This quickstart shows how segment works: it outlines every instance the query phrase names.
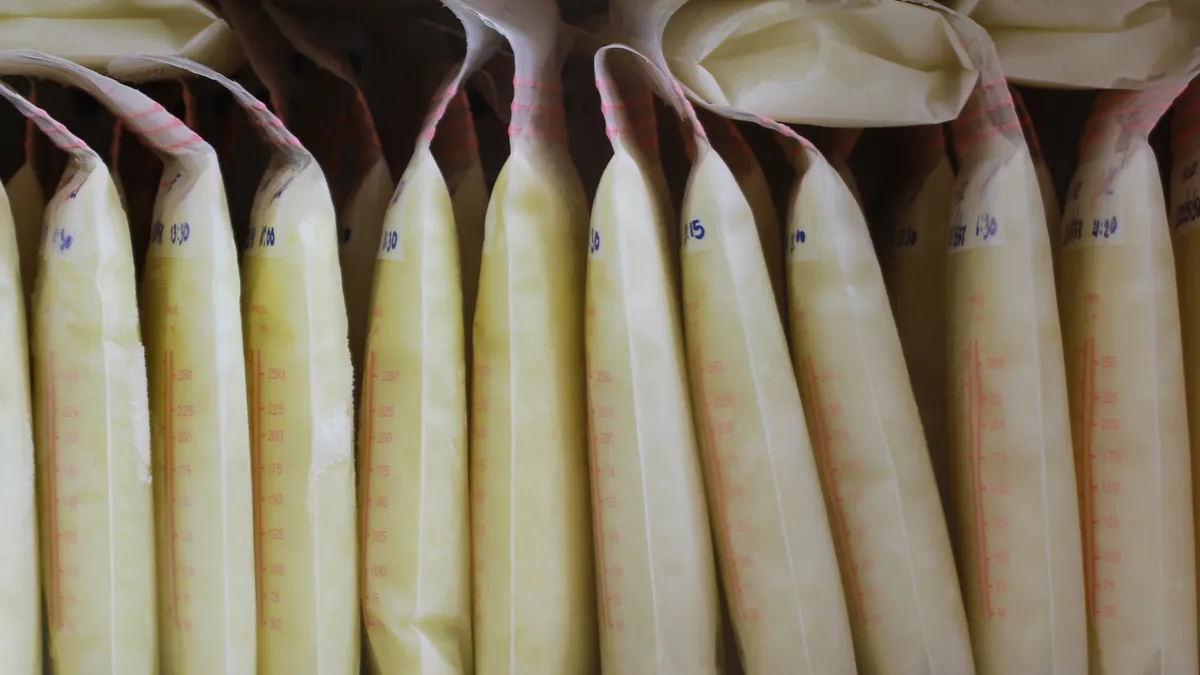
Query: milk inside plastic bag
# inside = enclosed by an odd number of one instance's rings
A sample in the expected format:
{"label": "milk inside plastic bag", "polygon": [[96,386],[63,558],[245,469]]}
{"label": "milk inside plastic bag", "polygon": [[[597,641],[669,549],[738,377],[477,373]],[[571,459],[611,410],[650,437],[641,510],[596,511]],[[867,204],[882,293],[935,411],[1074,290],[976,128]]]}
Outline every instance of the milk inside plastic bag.
{"label": "milk inside plastic bag", "polygon": [[797,137],[794,158],[798,180],[793,192],[786,242],[791,355],[802,397],[840,563],[860,672],[973,672],[970,641],[945,521],[918,410],[879,264],[857,197],[832,165],[808,143]]}
{"label": "milk inside plastic bag", "polygon": [[488,208],[474,324],[471,431],[471,507],[476,671],[482,675],[525,672],[583,675],[599,672],[587,458],[586,388],[583,341],[585,240],[587,233],[587,204],[565,144],[560,83],[561,54],[555,52],[557,17],[551,2],[527,3],[518,11],[500,14],[494,2],[476,1],[470,5],[509,39],[516,62],[515,94],[510,135],[511,153],[493,188]]}
{"label": "milk inside plastic bag", "polygon": [[947,395],[949,399],[950,458],[960,573],[977,668],[981,674],[1019,672],[1085,673],[1088,664],[1082,557],[1062,343],[1055,301],[1050,244],[1034,168],[1003,78],[987,75],[954,125],[955,147],[960,163],[947,239],[942,243],[947,256]]}
{"label": "milk inside plastic bag", "polygon": [[[48,622],[51,665],[55,673],[152,675],[158,672],[155,600],[155,570],[147,389],[144,355],[139,332],[133,261],[125,218],[109,173],[98,155],[56,121],[6,88],[1,92],[69,155],[68,170],[48,204],[32,321],[35,441],[39,471],[39,515],[43,593]],[[0,58],[7,72],[37,73],[36,62],[50,57],[30,52],[4,52]]]}
{"label": "milk inside plastic bag", "polygon": [[460,14],[469,36],[467,60],[457,69],[435,99],[411,161],[392,200],[378,242],[359,413],[360,536],[363,614],[371,673],[416,671],[460,675],[474,672],[471,615],[471,568],[465,332],[458,232],[483,233],[484,210],[465,199],[479,198],[478,206],[486,206],[486,195],[463,189],[461,170],[475,155],[469,117],[444,118],[446,111],[465,104],[460,87],[463,81],[495,47],[499,37],[472,14]]}
{"label": "milk inside plastic bag", "polygon": [[1197,617],[1191,471],[1180,320],[1170,230],[1157,159],[1146,138],[1180,90],[1177,86],[1137,92],[1110,92],[1098,97],[1081,140],[1079,164],[1069,189],[1061,226],[1058,289],[1077,465],[1093,670],[1108,672],[1193,672],[1197,670]]}
{"label": "milk inside plastic bag", "polygon": [[600,92],[615,153],[599,183],[588,240],[586,331],[589,432],[593,526],[603,669],[613,672],[654,672],[663,662],[682,673],[719,673],[720,612],[699,452],[687,390],[686,360],[664,216],[670,213],[664,183],[654,180],[657,158],[647,159],[644,150],[653,146],[654,127],[627,113],[627,103],[638,89],[638,74],[620,70],[619,51],[602,50],[596,57]]}

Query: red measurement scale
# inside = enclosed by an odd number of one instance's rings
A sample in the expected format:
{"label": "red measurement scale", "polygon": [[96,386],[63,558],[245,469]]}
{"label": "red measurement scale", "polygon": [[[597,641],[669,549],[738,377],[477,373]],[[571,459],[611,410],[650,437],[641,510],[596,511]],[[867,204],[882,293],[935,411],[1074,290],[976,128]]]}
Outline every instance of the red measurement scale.
{"label": "red measurement scale", "polygon": [[44,563],[49,571],[46,593],[49,625],[59,631],[74,632],[76,624],[72,610],[77,600],[73,585],[80,575],[79,534],[76,528],[77,520],[78,490],[85,486],[79,484],[78,466],[73,451],[79,440],[78,420],[80,416],[79,375],[77,370],[63,368],[52,351],[48,358],[48,384],[44,393],[48,466],[42,473],[47,479],[45,509],[49,515],[48,560]]}
{"label": "red measurement scale", "polygon": [[[254,468],[254,484],[256,528],[255,550],[257,581],[259,596],[258,608],[260,629],[275,631],[283,630],[286,619],[280,609],[285,593],[283,581],[287,571],[283,549],[285,536],[285,484],[287,464],[282,449],[286,411],[280,399],[280,389],[287,387],[285,368],[274,366],[262,348],[255,348],[250,351],[248,386]],[[265,308],[255,305],[252,311],[266,313]]]}
{"label": "red measurement scale", "polygon": [[[960,490],[968,494],[971,507],[969,537],[974,572],[976,617],[991,621],[1007,619],[1007,594],[1012,563],[1009,539],[1011,502],[1006,435],[1007,421],[1003,395],[993,383],[1004,377],[1005,356],[989,354],[978,339],[968,341],[962,358],[966,373],[961,383],[966,399],[964,424],[967,438],[967,451],[953,461],[965,463],[964,472],[955,474],[961,485]],[[972,295],[969,299],[972,323],[982,323],[985,301],[982,295]]]}
{"label": "red measurement scale", "polygon": [[[180,458],[181,449],[186,454],[194,440],[193,418],[196,410],[190,395],[194,376],[193,369],[177,365],[174,350],[166,350],[162,359],[161,407],[165,413],[160,423],[161,455],[162,502],[166,515],[167,578],[163,581],[168,587],[166,599],[170,618],[176,629],[191,632],[192,623],[188,608],[191,598],[185,584],[192,571],[186,561],[192,557],[189,549],[194,545],[194,534],[188,524],[192,501],[188,486],[193,470],[189,461]],[[175,326],[167,324],[168,335],[174,334]],[[175,315],[168,306],[168,318]]]}
{"label": "red measurement scale", "polygon": [[[709,471],[717,484],[713,501],[719,526],[716,533],[718,546],[723,547],[726,557],[725,568],[727,572],[726,592],[732,594],[729,600],[730,612],[743,621],[759,619],[759,610],[752,594],[753,586],[744,580],[748,569],[754,566],[754,554],[747,547],[751,533],[750,518],[741,517],[740,499],[743,491],[737,471],[739,460],[738,449],[725,442],[736,429],[736,395],[728,380],[724,363],[720,360],[709,359],[701,345],[692,347],[692,367],[699,404],[703,417],[699,420],[700,432],[705,441]],[[688,310],[694,315],[700,311],[699,302],[689,301]]]}
{"label": "red measurement scale", "polygon": [[[606,523],[606,512],[611,512],[618,507],[616,491],[610,486],[617,475],[616,467],[611,463],[609,454],[616,440],[616,431],[614,427],[615,407],[609,399],[613,378],[611,372],[603,369],[593,372],[590,356],[586,361],[589,396],[588,428],[593,498],[592,512],[599,572],[599,601],[602,626],[610,631],[623,632],[626,624],[620,614],[622,599],[619,586],[625,574],[615,547],[620,545],[620,529]],[[595,309],[588,307],[587,312],[588,324],[594,319]],[[590,335],[592,329],[589,324],[588,329]]]}
{"label": "red measurement scale", "polygon": [[850,611],[858,616],[859,625],[869,628],[879,627],[883,622],[882,614],[868,607],[878,594],[868,575],[874,569],[874,560],[861,552],[855,544],[855,540],[869,535],[869,524],[865,519],[853,517],[854,505],[862,501],[862,496],[856,489],[846,489],[845,484],[858,468],[857,462],[852,459],[838,461],[834,457],[846,457],[852,445],[851,432],[841,422],[844,418],[843,403],[836,398],[837,372],[833,367],[818,368],[812,355],[808,355],[803,366],[802,386],[809,392],[816,414],[809,422],[816,460],[828,493],[826,501],[830,510],[831,528],[835,541],[843,553],[842,562]]}
{"label": "red measurement scale", "polygon": [[[1078,451],[1079,481],[1086,589],[1087,611],[1093,621],[1117,618],[1118,610],[1118,579],[1121,575],[1122,555],[1118,539],[1120,531],[1119,502],[1122,486],[1120,471],[1125,449],[1119,437],[1120,417],[1116,408],[1120,400],[1117,384],[1119,362],[1117,357],[1097,349],[1096,337],[1084,337],[1081,347],[1075,355],[1081,365],[1079,381],[1078,411],[1080,446]],[[1087,294],[1084,299],[1084,334],[1090,333],[1099,316],[1100,294]]]}
{"label": "red measurement scale", "polygon": [[[387,395],[399,384],[399,371],[394,369],[381,369],[377,351],[372,349],[368,352],[363,388],[362,407],[367,412],[361,432],[363,440],[361,461],[365,469],[362,476],[362,516],[360,537],[363,565],[361,584],[362,602],[367,630],[381,626],[375,613],[381,601],[377,589],[389,577],[386,550],[383,546],[388,541],[388,530],[382,518],[372,517],[386,515],[392,478],[390,460],[385,454],[381,463],[378,455],[392,444],[395,407],[380,401],[395,401],[400,397]],[[382,315],[376,309],[376,318]]]}

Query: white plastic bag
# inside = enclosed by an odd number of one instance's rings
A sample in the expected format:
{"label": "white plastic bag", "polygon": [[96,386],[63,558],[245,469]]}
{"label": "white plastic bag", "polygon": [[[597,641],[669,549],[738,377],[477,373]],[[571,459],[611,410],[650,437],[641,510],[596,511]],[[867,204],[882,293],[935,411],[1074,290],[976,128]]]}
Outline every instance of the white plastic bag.
{"label": "white plastic bag", "polygon": [[[463,287],[459,275],[458,231],[482,232],[486,193],[461,192],[462,164],[478,166],[476,149],[461,135],[470,129],[470,119],[445,115],[454,107],[463,112],[462,82],[495,48],[499,37],[472,14],[461,14],[468,36],[468,54],[432,103],[428,121],[389,208],[378,243],[359,415],[359,450],[362,601],[371,673],[415,672],[466,675],[474,672],[471,615],[467,391]],[[464,195],[478,199],[475,203],[464,202]]]}
{"label": "white plastic bag", "polygon": [[599,668],[588,486],[585,369],[583,344],[585,239],[587,231],[587,204],[566,148],[560,77],[562,55],[557,46],[558,18],[552,2],[511,4],[492,0],[474,0],[469,7],[508,38],[516,62],[510,155],[493,188],[488,211],[474,327],[471,432],[472,534],[476,671],[481,675],[518,672],[551,675],[597,674]]}
{"label": "white plastic bag", "polygon": [[1052,260],[1044,210],[1033,163],[1004,79],[989,71],[953,127],[959,166],[947,243],[947,390],[949,398],[950,455],[960,572],[978,671],[982,674],[1040,672],[1083,675],[1088,665],[1082,557],[1062,343],[1055,301]]}
{"label": "white plastic bag", "polygon": [[700,457],[687,390],[686,358],[672,265],[667,241],[669,202],[657,158],[647,159],[645,151],[656,148],[651,93],[620,57],[630,57],[624,50],[603,48],[596,55],[597,82],[614,155],[602,177],[594,204],[588,243],[586,331],[593,513],[602,662],[605,671],[634,673],[664,670],[699,675],[718,673],[720,613]]}
{"label": "white plastic bag", "polygon": [[860,672],[972,672],[971,647],[949,539],[929,454],[878,261],[857,197],[838,172],[812,145],[798,138],[793,161],[797,174],[787,228],[788,294],[792,364],[802,387],[802,396],[839,556]]}
{"label": "white plastic bag", "polygon": [[1183,87],[1166,87],[1137,92],[1108,92],[1096,100],[1081,142],[1079,164],[1070,186],[1061,226],[1058,289],[1078,476],[1093,670],[1104,672],[1194,672],[1198,671],[1196,578],[1189,448],[1180,319],[1169,225],[1157,159],[1146,137]]}

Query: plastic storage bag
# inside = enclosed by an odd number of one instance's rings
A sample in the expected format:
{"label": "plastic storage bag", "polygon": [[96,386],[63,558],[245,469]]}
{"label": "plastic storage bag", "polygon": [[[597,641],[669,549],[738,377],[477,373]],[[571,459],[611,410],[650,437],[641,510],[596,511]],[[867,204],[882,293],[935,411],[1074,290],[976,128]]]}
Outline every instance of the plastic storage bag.
{"label": "plastic storage bag", "polygon": [[0,671],[14,675],[42,675],[42,626],[34,469],[34,436],[29,374],[29,358],[25,308],[26,294],[23,290],[17,231],[7,195],[0,188],[0,346],[3,375],[0,379],[0,438],[5,439],[0,455],[0,513],[6,514],[5,544],[0,550]]}
{"label": "plastic storage bag", "polygon": [[1179,309],[1167,214],[1157,160],[1146,137],[1183,87],[1169,87],[1137,92],[1110,92],[1097,98],[1081,141],[1079,165],[1070,186],[1062,224],[1058,287],[1080,495],[1092,667],[1095,672],[1197,672],[1197,597],[1189,448]]}
{"label": "plastic storage bag", "polygon": [[1050,244],[1035,171],[1005,81],[989,71],[954,126],[955,146],[960,163],[947,248],[948,376],[950,447],[960,571],[978,670],[981,674],[1042,672],[1083,674],[1087,668],[1087,642],[1079,526],[1062,346],[1055,300]]}
{"label": "plastic storage bag", "polygon": [[242,58],[231,30],[210,7],[220,3],[204,0],[109,0],[81,3],[76,0],[10,0],[0,21],[0,45],[9,48],[32,48],[70,59],[90,68],[104,68],[110,60],[119,56],[138,54],[179,55],[201,62],[223,72],[231,72],[241,64]]}
{"label": "plastic storage bag", "polygon": [[[155,571],[147,389],[144,355],[139,331],[133,260],[126,222],[109,173],[98,155],[42,111],[4,87],[0,91],[69,155],[68,169],[48,205],[32,322],[35,439],[39,472],[41,563],[52,671],[62,675],[153,675],[159,671],[155,620]],[[37,74],[28,60],[47,56],[25,52],[1,52],[0,71]]]}
{"label": "plastic storage bag", "polygon": [[163,169],[148,228],[148,247],[140,300],[150,383],[151,444],[156,505],[161,660],[168,671],[178,673],[253,673],[256,669],[254,540],[252,478],[237,257],[218,159],[211,146],[153,100],[135,90],[70,64],[58,63],[61,74],[79,86],[87,87],[162,161]]}
{"label": "plastic storage bag", "polygon": [[[380,236],[366,350],[359,433],[360,512],[364,619],[368,642],[371,673],[420,672],[465,675],[474,672],[471,621],[466,358],[457,230],[483,230],[483,211],[457,211],[448,178],[463,155],[476,152],[459,134],[470,126],[443,116],[463,96],[460,89],[466,77],[494,50],[499,37],[472,14],[462,15],[468,36],[468,56],[433,102],[427,124],[410,165],[401,179]],[[476,222],[457,222],[475,216]]]}
{"label": "plastic storage bag", "polygon": [[812,145],[794,135],[797,182],[793,190],[786,241],[791,354],[801,391],[838,553],[861,672],[972,672],[970,643],[951,550],[928,450],[875,251],[857,197],[838,172]]}
{"label": "plastic storage bag", "polygon": [[652,117],[629,115],[626,100],[639,100],[637,92],[650,96],[632,71],[620,68],[622,51],[603,49],[596,56],[597,82],[615,155],[601,178],[594,206],[588,244],[586,331],[593,513],[602,662],[605,672],[640,673],[657,672],[702,675],[722,672],[717,660],[720,622],[717,585],[699,455],[687,393],[686,361],[664,217],[671,213],[664,183],[655,178],[654,164],[643,159],[646,150],[654,146]]}
{"label": "plastic storage bag", "polygon": [[626,33],[637,34],[629,27],[643,16],[654,15],[672,74],[679,78],[689,95],[711,109],[732,116],[734,110],[783,121],[843,127],[910,125],[948,121],[960,111],[976,81],[981,63],[974,48],[963,47],[987,42],[987,37],[977,26],[946,14],[942,8],[921,2],[885,0],[782,0],[775,2],[722,2],[718,0],[620,0],[615,17]]}
{"label": "plastic storage bag", "polygon": [[153,57],[163,68],[141,70],[142,77],[160,79],[168,72],[181,70],[218,81],[233,93],[238,104],[247,110],[274,154],[255,199],[242,267],[242,311],[254,479],[258,620],[258,673],[352,673],[358,669],[360,653],[352,432],[352,372],[347,345],[345,308],[338,280],[335,215],[324,176],[310,154],[273,114],[239,85],[200,65],[173,57]]}
{"label": "plastic storage bag", "polygon": [[565,144],[559,75],[562,57],[555,47],[558,18],[552,2],[515,5],[479,0],[470,6],[508,38],[516,60],[515,94],[510,132],[511,154],[495,184],[488,210],[474,332],[471,432],[472,533],[476,669],[479,674],[516,673],[579,675],[598,672],[593,562],[588,491],[587,438],[583,340],[584,247],[587,230],[587,206]]}
{"label": "plastic storage bag", "polygon": [[912,169],[899,198],[888,214],[881,264],[897,329],[944,509],[953,524],[949,469],[946,370],[946,263],[945,246],[954,191],[955,176],[946,151],[942,125],[915,127],[906,138],[907,154],[913,158]]}
{"label": "plastic storage bag", "polygon": [[1141,89],[1152,84],[1185,76],[1200,69],[1200,5],[1191,0],[1018,0],[953,0],[946,5],[971,17],[987,30],[999,55],[1003,71],[1011,81],[1058,88]]}

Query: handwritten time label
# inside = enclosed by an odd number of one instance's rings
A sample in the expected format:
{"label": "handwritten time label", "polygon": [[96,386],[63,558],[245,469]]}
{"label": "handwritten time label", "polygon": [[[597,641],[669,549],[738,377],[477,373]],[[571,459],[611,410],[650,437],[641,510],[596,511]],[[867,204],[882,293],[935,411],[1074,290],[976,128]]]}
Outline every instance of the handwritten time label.
{"label": "handwritten time label", "polygon": [[785,242],[787,259],[789,263],[816,260],[820,254],[813,240],[811,228],[793,223],[789,230],[787,241]]}
{"label": "handwritten time label", "polygon": [[402,231],[398,226],[391,223],[386,223],[382,232],[377,253],[377,259],[396,261],[404,261],[404,236]]}
{"label": "handwritten time label", "polygon": [[1101,245],[1111,243],[1122,244],[1124,231],[1120,227],[1117,216],[1113,215],[1105,218],[1093,218],[1090,224],[1086,224],[1080,217],[1069,218],[1063,227],[1061,245],[1065,247],[1089,245]]}
{"label": "handwritten time label", "polygon": [[709,249],[713,247],[716,235],[710,221],[702,221],[698,219],[689,219],[682,222],[682,232],[681,236],[683,253],[690,253]]}
{"label": "handwritten time label", "polygon": [[1076,176],[1068,189],[1065,213],[1061,227],[1059,243],[1064,250],[1088,246],[1120,245],[1124,243],[1127,223],[1120,221],[1116,212],[1118,205],[1115,199],[1116,188],[1123,175],[1120,158],[1106,158],[1085,163],[1077,169]]}
{"label": "handwritten time label", "polygon": [[160,255],[166,257],[191,257],[196,248],[194,228],[188,221],[167,223],[159,220],[154,223],[151,230],[150,251],[151,255]]}
{"label": "handwritten time label", "polygon": [[603,259],[602,237],[598,229],[593,228],[589,228],[587,247],[588,257],[591,259]]}
{"label": "handwritten time label", "polygon": [[282,223],[278,217],[280,200],[288,193],[288,189],[297,176],[296,170],[289,170],[273,177],[270,182],[263,184],[260,194],[256,196],[255,205],[251,215],[251,224],[243,241],[244,255],[249,256],[282,257],[289,225]]}
{"label": "handwritten time label", "polygon": [[1003,245],[1004,241],[1002,224],[996,216],[986,212],[977,213],[972,215],[966,213],[961,207],[956,213],[955,220],[950,232],[949,251],[955,252],[987,246],[998,246]]}

